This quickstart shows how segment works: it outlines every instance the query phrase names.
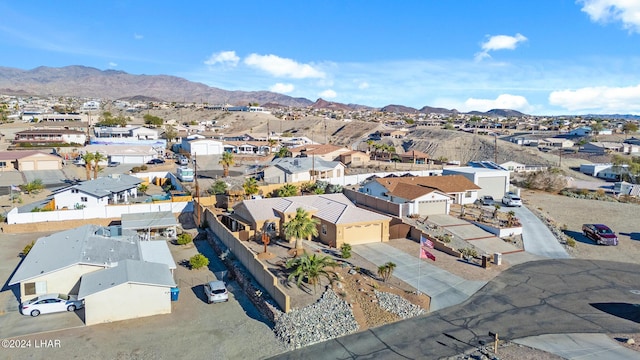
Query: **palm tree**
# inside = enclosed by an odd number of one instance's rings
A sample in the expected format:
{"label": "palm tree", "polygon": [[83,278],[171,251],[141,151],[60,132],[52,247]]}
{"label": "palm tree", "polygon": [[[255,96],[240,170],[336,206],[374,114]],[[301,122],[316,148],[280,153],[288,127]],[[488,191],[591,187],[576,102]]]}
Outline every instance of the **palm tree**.
{"label": "palm tree", "polygon": [[515,216],[515,211],[512,210],[507,213],[508,218],[508,222],[509,226],[513,226],[516,220],[517,220]]}
{"label": "palm tree", "polygon": [[258,194],[259,190],[259,187],[256,179],[252,177],[253,178],[247,178],[244,183],[243,186],[244,191],[247,198],[250,198],[252,194],[253,195]]}
{"label": "palm tree", "polygon": [[311,236],[317,236],[318,232],[317,225],[319,224],[319,220],[311,217],[311,215],[301,207],[296,209],[296,215],[283,225],[285,237],[290,239],[295,239],[296,256],[300,256],[303,251],[302,240],[307,239]]}
{"label": "palm tree", "polygon": [[99,170],[100,172],[99,162],[100,162],[107,159],[104,155],[96,151],[94,154],[93,159],[93,165],[94,179],[97,179],[98,175]]}
{"label": "palm tree", "polygon": [[295,185],[291,184],[285,184],[284,186],[278,189],[277,193],[278,197],[288,197],[297,195],[298,191],[298,189]]}
{"label": "palm tree", "polygon": [[274,145],[278,143],[278,141],[274,139],[270,139],[268,140],[269,148],[268,150],[269,154],[272,153],[272,149],[274,146]]}
{"label": "palm tree", "polygon": [[497,218],[497,217],[499,210],[501,207],[499,204],[494,204],[494,208],[495,208],[493,212],[493,217],[494,219]]}
{"label": "palm tree", "polygon": [[233,153],[225,151],[226,152],[223,152],[221,160],[220,159],[219,164],[223,166],[223,177],[228,177],[229,175],[229,167],[235,164],[234,157]]}
{"label": "palm tree", "polygon": [[84,165],[85,167],[87,181],[91,179],[91,173],[92,165],[94,158],[94,154],[91,153],[87,153],[81,156],[85,163]]}
{"label": "palm tree", "polygon": [[276,153],[275,156],[278,158],[282,158],[289,157],[290,151],[289,153],[289,149],[285,147],[281,147]]}
{"label": "palm tree", "polygon": [[288,281],[296,280],[296,284],[300,289],[303,280],[306,279],[309,284],[313,285],[315,294],[317,285],[323,277],[327,278],[331,284],[337,277],[337,273],[332,270],[327,270],[328,266],[333,268],[339,265],[329,256],[323,256],[315,254],[310,255],[306,254],[303,256],[291,259],[286,262],[285,267],[293,270],[288,277]]}
{"label": "palm tree", "polygon": [[388,281],[392,274],[396,266],[396,264],[392,262],[388,262],[378,267],[378,274],[382,277],[384,282]]}

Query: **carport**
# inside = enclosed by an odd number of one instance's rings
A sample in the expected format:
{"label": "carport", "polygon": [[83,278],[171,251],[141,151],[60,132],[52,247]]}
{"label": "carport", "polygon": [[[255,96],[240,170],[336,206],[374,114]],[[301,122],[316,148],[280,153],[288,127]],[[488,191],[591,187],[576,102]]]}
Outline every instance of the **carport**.
{"label": "carport", "polygon": [[140,237],[145,240],[153,239],[159,235],[170,238],[174,238],[176,236],[178,223],[174,215],[169,211],[164,212],[148,213],[140,213],[122,214],[121,226],[123,230],[130,230],[137,231]]}

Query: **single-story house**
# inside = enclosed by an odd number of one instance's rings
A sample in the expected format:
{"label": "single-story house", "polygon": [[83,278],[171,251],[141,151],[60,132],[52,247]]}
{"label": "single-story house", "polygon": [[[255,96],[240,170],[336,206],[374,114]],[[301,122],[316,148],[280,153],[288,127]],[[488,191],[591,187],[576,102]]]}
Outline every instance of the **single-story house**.
{"label": "single-story house", "polygon": [[428,154],[416,150],[412,150],[398,155],[402,163],[425,164],[428,162],[429,156]]}
{"label": "single-story house", "polygon": [[345,153],[339,155],[337,160],[347,166],[354,167],[367,166],[370,160],[369,155],[361,151],[352,150]]}
{"label": "single-story house", "polygon": [[83,275],[79,287],[78,298],[85,301],[85,324],[89,325],[171,313],[171,290],[176,284],[166,264],[136,260],[125,259],[115,266]]}
{"label": "single-story house", "polygon": [[569,148],[573,146],[574,146],[574,142],[571,140],[564,138],[546,138],[538,141],[538,146],[541,147],[566,148]]}
{"label": "single-story house", "polygon": [[542,171],[546,171],[548,168],[548,166],[540,165],[528,165],[520,163],[513,161],[508,161],[499,165],[511,172],[520,173],[527,172]]}
{"label": "single-story house", "polygon": [[591,135],[592,131],[591,127],[585,126],[570,130],[566,135],[571,136],[586,136]]}
{"label": "single-story house", "polygon": [[[402,199],[402,202],[413,201],[420,201],[428,198],[430,202],[437,201],[439,205],[429,204],[430,210],[433,213],[448,214],[450,204],[453,203],[464,205],[474,203],[478,198],[478,192],[481,188],[465,177],[461,175],[448,175],[446,176],[419,176],[374,178],[362,184],[358,191],[369,195],[391,201],[393,198]],[[426,215],[425,210],[420,213]],[[437,189],[437,193],[432,191]]]}
{"label": "single-story house", "polygon": [[112,175],[82,182],[68,186],[53,192],[54,209],[76,209],[96,207],[101,207],[113,204],[129,203],[129,198],[137,198],[137,186],[142,183],[141,179],[134,176],[123,174],[112,174]]}
{"label": "single-story house", "polygon": [[342,177],[344,175],[345,165],[338,161],[326,161],[322,159],[313,156],[309,157],[289,158],[277,158],[271,161],[267,167],[263,171],[264,177],[264,181],[268,183],[291,183],[295,182],[319,180]]}
{"label": "single-story house", "polygon": [[37,145],[45,145],[55,147],[62,144],[73,144],[84,145],[87,140],[87,134],[81,131],[64,129],[34,129],[32,130],[25,130],[16,132],[12,143],[17,146],[21,146],[22,144]]}
{"label": "single-story house", "polygon": [[302,208],[318,221],[318,238],[322,243],[338,249],[344,242],[353,245],[380,242],[385,242],[389,240],[389,223],[392,218],[355,206],[344,194],[331,194],[245,200],[234,206],[234,213],[221,220],[230,228],[238,228],[238,224],[257,232],[261,231],[266,228],[284,238],[284,224],[295,215],[298,208]]}
{"label": "single-story house", "polygon": [[594,154],[605,154],[611,152],[624,152],[626,144],[614,142],[590,142],[585,144],[580,148],[580,152],[584,152]]}
{"label": "single-story house", "polygon": [[4,151],[0,152],[0,171],[13,171],[50,170],[62,170],[62,159],[61,157],[35,150],[25,150],[23,151]]}
{"label": "single-story house", "polygon": [[510,173],[508,170],[469,166],[467,167],[453,167],[443,169],[443,175],[461,175],[472,181],[476,185],[481,188],[478,191],[477,196],[481,197],[486,195],[491,196],[495,199],[501,199],[505,193],[509,191],[510,179]]}
{"label": "single-story house", "polygon": [[350,152],[351,150],[345,147],[342,147],[330,144],[309,144],[301,146],[293,147],[289,149],[293,157],[313,157],[327,161],[334,161],[339,158],[340,155]]}
{"label": "single-story house", "polygon": [[[9,286],[19,285],[19,302],[24,301],[42,294],[53,293],[78,294],[85,274],[96,272],[115,267],[125,260],[130,260],[148,262],[157,262],[159,258],[163,269],[172,279],[172,272],[176,267],[166,241],[141,241],[135,232],[124,231],[118,226],[104,227],[91,224],[60,232],[38,239],[26,257],[20,264],[9,282]],[[88,309],[86,311],[113,311],[118,309]],[[153,243],[153,246],[141,245],[144,243]]]}
{"label": "single-story house", "polygon": [[96,126],[94,129],[94,134],[96,138],[101,139],[110,138],[144,140],[159,140],[159,130],[149,128],[142,126],[132,126],[128,125],[124,127],[106,127]]}
{"label": "single-story house", "polygon": [[121,164],[144,164],[152,159],[163,156],[163,149],[158,149],[150,145],[86,145],[83,150],[86,153],[95,153],[97,152],[105,156],[105,160],[99,165],[106,166],[108,162],[117,162]]}

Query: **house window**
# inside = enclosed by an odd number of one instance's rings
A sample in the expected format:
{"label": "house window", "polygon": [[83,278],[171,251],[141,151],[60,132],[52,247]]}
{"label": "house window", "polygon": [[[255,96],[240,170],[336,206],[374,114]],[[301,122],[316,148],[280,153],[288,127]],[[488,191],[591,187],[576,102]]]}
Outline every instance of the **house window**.
{"label": "house window", "polygon": [[472,197],[472,193],[471,191],[467,191],[465,194],[465,197],[468,198]]}
{"label": "house window", "polygon": [[78,193],[78,189],[73,189],[72,188],[71,193],[75,193],[73,194]]}
{"label": "house window", "polygon": [[87,202],[88,200],[88,198],[86,197],[82,197],[79,199],[83,202]]}
{"label": "house window", "polygon": [[46,281],[42,281],[38,282],[34,282],[26,283],[24,285],[24,295],[28,295],[45,294],[47,293],[47,288]]}
{"label": "house window", "polygon": [[4,161],[0,161],[0,168],[5,168],[7,167],[7,163]]}
{"label": "house window", "polygon": [[326,235],[327,233],[327,227],[324,223],[321,227],[321,231],[323,235]]}

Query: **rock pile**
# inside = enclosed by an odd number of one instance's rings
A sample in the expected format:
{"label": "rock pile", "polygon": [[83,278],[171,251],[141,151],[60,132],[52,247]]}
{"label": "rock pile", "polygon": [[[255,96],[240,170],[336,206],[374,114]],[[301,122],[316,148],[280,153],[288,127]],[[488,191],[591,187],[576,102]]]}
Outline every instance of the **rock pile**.
{"label": "rock pile", "polygon": [[378,305],[383,309],[396,315],[403,319],[405,319],[425,314],[424,309],[410,302],[404,298],[395,294],[373,290],[378,300]]}
{"label": "rock pile", "polygon": [[293,310],[288,313],[284,313],[276,319],[274,330],[276,337],[280,339],[288,348],[292,350],[352,333],[358,331],[358,325],[350,306],[333,291],[329,288],[316,303],[303,308]]}

